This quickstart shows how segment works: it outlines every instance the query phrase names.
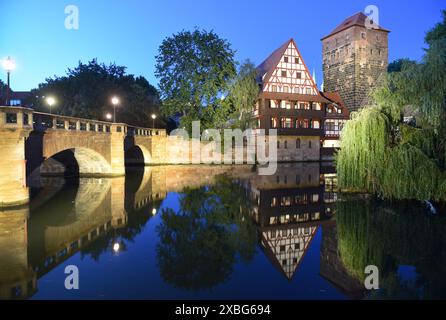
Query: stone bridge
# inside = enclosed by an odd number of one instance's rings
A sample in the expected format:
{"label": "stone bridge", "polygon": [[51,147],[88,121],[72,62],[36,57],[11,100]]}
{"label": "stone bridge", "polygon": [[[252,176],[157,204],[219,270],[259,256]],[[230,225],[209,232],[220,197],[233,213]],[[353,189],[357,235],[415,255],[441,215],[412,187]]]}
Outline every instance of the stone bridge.
{"label": "stone bridge", "polygon": [[144,164],[153,164],[166,163],[165,155],[166,143],[166,130],[160,129],[135,127],[122,123],[115,123],[70,117],[36,112],[32,109],[21,107],[0,107],[0,146],[2,151],[0,159],[0,206],[14,206],[29,202],[29,192],[28,187],[33,183],[38,184],[41,174],[65,174],[73,173],[82,176],[121,176],[125,174],[125,165],[140,162]]}

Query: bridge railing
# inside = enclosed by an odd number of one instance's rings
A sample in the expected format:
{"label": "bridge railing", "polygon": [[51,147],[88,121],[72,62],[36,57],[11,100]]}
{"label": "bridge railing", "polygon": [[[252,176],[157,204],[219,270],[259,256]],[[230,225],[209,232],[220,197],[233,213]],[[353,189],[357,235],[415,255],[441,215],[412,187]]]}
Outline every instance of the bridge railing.
{"label": "bridge railing", "polygon": [[36,131],[57,130],[80,131],[106,133],[117,132],[126,134],[132,136],[166,136],[166,129],[147,128],[132,126],[122,123],[115,123],[104,121],[81,118],[37,112],[30,108],[15,106],[0,106],[0,128],[24,128],[33,129]]}
{"label": "bridge railing", "polygon": [[165,129],[161,129],[147,128],[131,126],[127,126],[128,130],[128,135],[133,136],[166,136],[166,131]]}
{"label": "bridge railing", "polygon": [[76,131],[97,132],[108,133],[115,132],[121,132],[126,133],[127,128],[127,124],[117,123],[113,123],[105,121],[87,119],[65,116],[51,114],[39,112],[34,112],[34,120],[33,122],[34,130],[39,131],[44,131],[49,129],[58,130],[69,130]]}

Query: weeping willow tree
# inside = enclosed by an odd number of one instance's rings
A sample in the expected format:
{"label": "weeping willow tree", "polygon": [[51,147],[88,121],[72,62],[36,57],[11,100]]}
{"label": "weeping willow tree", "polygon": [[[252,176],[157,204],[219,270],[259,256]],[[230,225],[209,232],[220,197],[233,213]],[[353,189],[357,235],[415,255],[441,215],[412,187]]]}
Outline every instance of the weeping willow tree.
{"label": "weeping willow tree", "polygon": [[[400,60],[397,70],[392,69],[371,94],[371,105],[352,114],[352,119],[344,127],[341,139],[341,148],[336,157],[340,188],[370,192],[391,199],[409,199],[446,201],[446,110],[446,36],[446,11],[443,11],[444,21],[436,25],[426,36],[426,42],[429,46],[422,62],[418,63],[407,60]],[[403,122],[403,115],[409,108],[417,117],[417,126],[408,125]]]}

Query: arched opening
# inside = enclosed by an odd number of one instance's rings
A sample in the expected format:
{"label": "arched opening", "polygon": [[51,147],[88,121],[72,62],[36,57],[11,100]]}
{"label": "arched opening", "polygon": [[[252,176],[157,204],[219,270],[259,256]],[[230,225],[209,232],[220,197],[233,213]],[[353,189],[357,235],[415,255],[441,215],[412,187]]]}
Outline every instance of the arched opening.
{"label": "arched opening", "polygon": [[151,157],[150,153],[145,147],[138,145],[134,145],[126,149],[125,154],[125,165],[126,167],[137,166],[144,166],[145,164],[149,164],[151,161]]}
{"label": "arched opening", "polygon": [[125,151],[125,165],[126,167],[133,166],[144,166],[145,162],[144,156],[143,152],[140,147],[135,145]]}
{"label": "arched opening", "polygon": [[111,168],[110,165],[104,157],[97,152],[93,150],[85,148],[75,148],[73,149],[67,149],[59,152],[44,160],[40,167],[40,174],[44,176],[47,175],[56,175],[68,177],[89,176],[93,176],[99,174],[107,174],[111,172]]}

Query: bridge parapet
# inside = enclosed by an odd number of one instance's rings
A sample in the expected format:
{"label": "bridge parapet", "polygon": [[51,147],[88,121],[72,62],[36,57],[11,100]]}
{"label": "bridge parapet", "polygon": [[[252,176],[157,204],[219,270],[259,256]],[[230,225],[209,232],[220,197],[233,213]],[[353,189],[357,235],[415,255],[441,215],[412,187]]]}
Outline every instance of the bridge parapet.
{"label": "bridge parapet", "polygon": [[49,129],[57,130],[61,130],[84,131],[88,132],[111,133],[116,132],[126,134],[127,132],[127,125],[122,123],[113,123],[105,121],[95,120],[66,116],[38,112],[34,112],[34,117],[33,126],[35,131],[45,131]]}
{"label": "bridge parapet", "polygon": [[33,110],[29,108],[24,107],[8,106],[0,106],[0,128],[11,129],[21,128],[26,129],[32,129],[33,117]]}
{"label": "bridge parapet", "polygon": [[133,136],[166,136],[167,134],[165,129],[160,129],[146,128],[140,127],[128,126],[128,135]]}

